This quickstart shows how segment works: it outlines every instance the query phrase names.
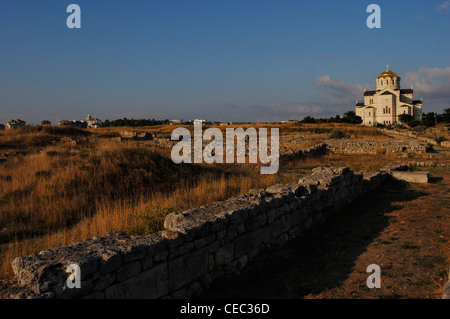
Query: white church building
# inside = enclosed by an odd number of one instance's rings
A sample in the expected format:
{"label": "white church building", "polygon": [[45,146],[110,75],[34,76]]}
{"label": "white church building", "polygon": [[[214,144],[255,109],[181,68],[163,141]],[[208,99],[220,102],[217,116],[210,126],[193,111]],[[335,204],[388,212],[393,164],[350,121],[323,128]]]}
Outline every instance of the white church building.
{"label": "white church building", "polygon": [[400,84],[401,78],[395,72],[389,71],[389,64],[386,71],[380,74],[376,80],[377,87],[376,91],[368,91],[364,88],[364,103],[356,102],[356,115],[361,117],[363,121],[362,125],[373,126],[379,124],[390,125],[395,124],[399,121],[398,117],[402,114],[407,114],[413,116],[415,120],[422,121],[422,100],[413,100],[413,88],[409,89],[401,89]]}

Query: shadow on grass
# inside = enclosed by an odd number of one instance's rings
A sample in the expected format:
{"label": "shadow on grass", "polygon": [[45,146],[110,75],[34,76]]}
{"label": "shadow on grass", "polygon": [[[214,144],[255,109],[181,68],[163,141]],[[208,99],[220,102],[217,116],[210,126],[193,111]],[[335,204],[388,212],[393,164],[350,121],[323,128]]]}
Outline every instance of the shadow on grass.
{"label": "shadow on grass", "polygon": [[200,298],[210,299],[233,298],[241,299],[255,298],[259,299],[292,298],[301,298],[312,293],[317,293],[339,286],[352,272],[356,260],[390,223],[388,213],[401,209],[401,205],[393,205],[394,202],[413,200],[429,194],[410,190],[405,182],[391,181],[383,189],[360,198],[351,204],[328,216],[327,221],[308,233],[304,236],[291,242],[285,248],[264,252],[251,261],[239,276],[227,276],[214,283]]}
{"label": "shadow on grass", "polygon": [[443,179],[443,177],[436,177],[430,176],[429,179],[429,183],[438,183],[442,181]]}

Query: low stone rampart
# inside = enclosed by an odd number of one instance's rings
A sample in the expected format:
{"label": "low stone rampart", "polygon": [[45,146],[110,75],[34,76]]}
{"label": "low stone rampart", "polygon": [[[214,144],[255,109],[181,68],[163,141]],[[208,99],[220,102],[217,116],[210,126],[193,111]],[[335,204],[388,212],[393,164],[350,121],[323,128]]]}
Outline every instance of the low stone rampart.
{"label": "low stone rampart", "polygon": [[[319,167],[313,170],[312,174],[301,179],[297,184],[272,186],[264,190],[252,190],[247,194],[182,212],[168,214],[164,224],[165,230],[143,237],[133,237],[121,232],[112,232],[100,237],[96,237],[69,246],[46,250],[36,255],[16,258],[12,265],[17,283],[11,287],[11,298],[188,298],[200,293],[214,281],[226,274],[238,274],[252,258],[268,249],[281,247],[289,241],[300,237],[331,214],[360,196],[376,189],[387,180],[390,168],[382,172],[353,172],[348,168]],[[67,282],[69,265],[78,265],[81,273],[81,288],[69,288]]]}

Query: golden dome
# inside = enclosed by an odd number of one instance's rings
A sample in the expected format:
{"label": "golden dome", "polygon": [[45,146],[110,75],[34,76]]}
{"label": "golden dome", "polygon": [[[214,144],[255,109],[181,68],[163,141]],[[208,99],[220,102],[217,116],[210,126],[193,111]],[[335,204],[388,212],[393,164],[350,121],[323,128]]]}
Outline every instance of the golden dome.
{"label": "golden dome", "polygon": [[380,74],[378,78],[383,78],[388,77],[392,78],[393,77],[398,77],[398,75],[396,73],[389,70],[389,65],[387,65],[387,70],[384,72]]}

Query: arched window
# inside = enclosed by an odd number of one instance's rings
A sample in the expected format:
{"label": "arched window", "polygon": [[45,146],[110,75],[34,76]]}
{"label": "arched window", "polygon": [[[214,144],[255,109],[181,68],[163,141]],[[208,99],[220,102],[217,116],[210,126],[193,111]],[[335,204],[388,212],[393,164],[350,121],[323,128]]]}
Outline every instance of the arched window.
{"label": "arched window", "polygon": [[389,85],[389,80],[387,80],[387,85]]}

